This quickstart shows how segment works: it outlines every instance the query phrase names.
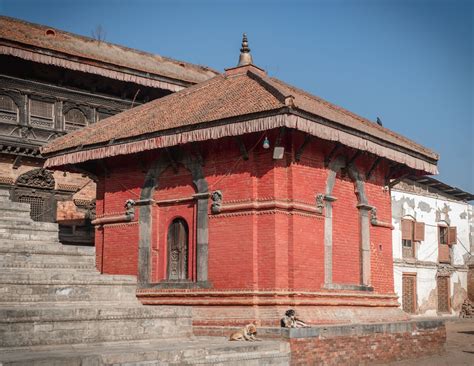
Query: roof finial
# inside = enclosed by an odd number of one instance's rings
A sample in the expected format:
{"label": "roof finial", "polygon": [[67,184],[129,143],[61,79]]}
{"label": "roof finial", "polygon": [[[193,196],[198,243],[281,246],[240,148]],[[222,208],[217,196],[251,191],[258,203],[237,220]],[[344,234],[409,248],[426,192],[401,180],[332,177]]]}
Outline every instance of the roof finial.
{"label": "roof finial", "polygon": [[239,62],[237,66],[241,66],[248,65],[253,63],[251,54],[250,53],[250,49],[248,46],[248,42],[246,33],[243,33],[242,46],[240,50],[241,54],[240,52]]}

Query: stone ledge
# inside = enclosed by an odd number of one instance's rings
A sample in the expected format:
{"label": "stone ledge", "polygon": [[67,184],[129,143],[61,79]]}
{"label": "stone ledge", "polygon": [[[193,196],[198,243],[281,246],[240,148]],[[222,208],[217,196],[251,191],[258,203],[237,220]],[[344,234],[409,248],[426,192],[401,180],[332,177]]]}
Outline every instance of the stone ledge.
{"label": "stone ledge", "polygon": [[339,290],[360,291],[367,291],[371,292],[375,289],[371,286],[363,285],[342,284],[337,284],[331,283],[333,284],[325,284],[322,288],[329,290]]}
{"label": "stone ledge", "polygon": [[330,325],[312,326],[308,328],[259,328],[259,334],[264,337],[266,336],[273,337],[280,336],[285,339],[310,338],[328,338],[358,336],[377,334],[411,333],[417,330],[423,330],[437,329],[444,326],[446,320],[438,319],[428,319],[424,320],[417,320],[402,322],[374,323],[335,325]]}

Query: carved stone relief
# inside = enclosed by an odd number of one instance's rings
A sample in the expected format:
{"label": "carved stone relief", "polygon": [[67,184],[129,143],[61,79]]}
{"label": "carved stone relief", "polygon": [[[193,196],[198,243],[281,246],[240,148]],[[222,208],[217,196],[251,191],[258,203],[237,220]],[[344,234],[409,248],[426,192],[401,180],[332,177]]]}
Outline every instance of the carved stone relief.
{"label": "carved stone relief", "polygon": [[16,180],[17,185],[31,187],[31,188],[50,189],[55,189],[55,182],[52,171],[41,168],[33,170],[27,172],[18,177],[17,182]]}

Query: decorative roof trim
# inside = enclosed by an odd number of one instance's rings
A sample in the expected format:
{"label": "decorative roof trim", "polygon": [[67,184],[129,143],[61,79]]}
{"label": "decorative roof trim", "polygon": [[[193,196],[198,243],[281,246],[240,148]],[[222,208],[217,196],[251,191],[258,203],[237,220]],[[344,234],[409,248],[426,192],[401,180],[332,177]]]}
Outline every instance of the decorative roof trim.
{"label": "decorative roof trim", "polygon": [[110,69],[68,59],[62,58],[56,55],[55,56],[36,52],[6,45],[0,45],[0,54],[17,57],[26,60],[60,67],[76,71],[94,74],[126,82],[130,82],[146,86],[168,90],[174,92],[184,89],[185,87],[167,82],[132,74],[127,72]]}
{"label": "decorative roof trim", "polygon": [[325,140],[336,141],[353,148],[371,153],[408,166],[413,169],[431,174],[438,174],[436,164],[366,139],[342,130],[313,121],[294,114],[279,114],[245,121],[219,125],[153,137],[143,140],[105,146],[84,150],[71,152],[49,157],[45,163],[45,167],[56,167],[120,155],[132,154],[144,151],[194,142],[258,132],[284,127],[295,129]]}

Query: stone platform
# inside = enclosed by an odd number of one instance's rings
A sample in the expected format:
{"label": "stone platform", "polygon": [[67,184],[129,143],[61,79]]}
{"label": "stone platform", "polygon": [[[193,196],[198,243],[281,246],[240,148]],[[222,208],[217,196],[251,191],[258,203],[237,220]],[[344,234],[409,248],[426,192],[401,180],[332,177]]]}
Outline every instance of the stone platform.
{"label": "stone platform", "polygon": [[188,364],[227,365],[287,365],[289,361],[289,347],[284,341],[271,341],[250,343],[230,342],[225,338],[195,338],[192,333],[192,312],[189,306],[144,306],[136,299],[136,278],[132,276],[102,275],[95,269],[95,248],[64,246],[58,240],[58,228],[56,224],[35,222],[30,218],[29,204],[11,202],[7,192],[0,190],[0,365],[83,365],[184,365]]}

